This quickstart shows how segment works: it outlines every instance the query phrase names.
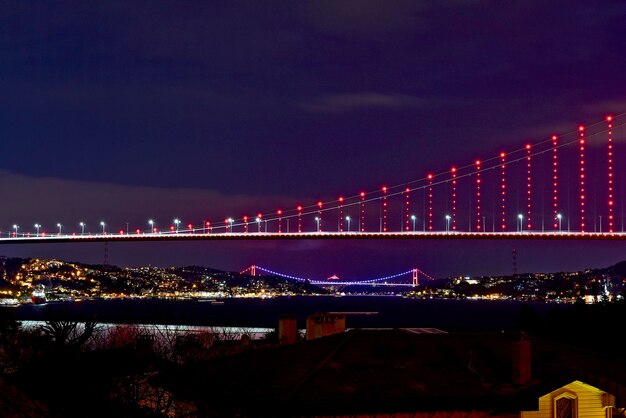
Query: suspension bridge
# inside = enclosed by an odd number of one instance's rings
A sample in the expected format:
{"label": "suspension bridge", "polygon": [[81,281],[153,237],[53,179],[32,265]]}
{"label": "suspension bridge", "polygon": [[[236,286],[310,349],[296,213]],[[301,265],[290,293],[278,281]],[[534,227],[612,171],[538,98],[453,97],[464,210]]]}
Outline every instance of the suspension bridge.
{"label": "suspension bridge", "polygon": [[325,280],[309,279],[275,271],[256,265],[252,265],[240,272],[240,274],[247,274],[251,276],[258,276],[265,275],[276,276],[302,283],[306,282],[315,285],[324,287],[327,286],[408,286],[415,287],[419,285],[419,277],[423,277],[430,281],[435,279],[420,269],[415,268],[402,272],[381,277],[357,280],[340,280],[334,276]]}
{"label": "suspension bridge", "polygon": [[619,114],[588,125],[580,125],[568,132],[548,135],[542,140],[524,143],[512,150],[488,150],[484,156],[449,167],[427,172],[413,180],[321,200],[313,199],[296,207],[268,210],[241,209],[240,215],[228,215],[219,218],[187,221],[176,219],[165,222],[161,228],[154,219],[147,219],[142,226],[103,220],[87,223],[79,219],[72,225],[43,225],[35,222],[27,226],[16,224],[0,227],[0,243],[32,243],[112,241],[209,240],[398,239],[493,239],[626,240],[624,229],[624,187],[626,180],[626,145],[624,129],[626,114]]}

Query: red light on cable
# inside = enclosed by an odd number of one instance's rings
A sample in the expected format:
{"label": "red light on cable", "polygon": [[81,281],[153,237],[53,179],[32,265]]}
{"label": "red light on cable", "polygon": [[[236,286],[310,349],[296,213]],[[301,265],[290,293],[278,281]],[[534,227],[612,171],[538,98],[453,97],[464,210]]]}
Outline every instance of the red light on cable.
{"label": "red light on cable", "polygon": [[454,166],[451,169],[451,175],[452,179],[451,184],[451,215],[450,219],[452,224],[451,227],[453,231],[456,230],[456,226],[457,194],[456,186],[457,186],[456,174],[457,170]]}
{"label": "red light on cable", "polygon": [[344,200],[344,198],[340,196],[338,199],[338,228],[337,228],[339,232],[343,232],[343,208],[342,204]]}
{"label": "red light on cable", "polygon": [[475,164],[476,164],[476,191],[475,195],[476,197],[475,201],[476,207],[476,228],[479,233],[483,228],[481,222],[481,200],[480,196],[481,192],[481,177],[480,179],[481,171],[481,165],[480,160],[477,160]]}
{"label": "red light on cable", "polygon": [[410,229],[410,188],[407,187],[405,190],[405,231],[409,231]]}
{"label": "red light on cable", "polygon": [[532,154],[531,145],[527,143],[526,147],[527,153],[527,200],[527,215],[526,219],[527,223],[527,229],[530,230],[532,229],[531,217],[532,213],[532,172],[531,167],[532,169],[531,162]]}
{"label": "red light on cable", "polygon": [[506,230],[506,164],[505,160],[506,154],[503,152],[500,153],[501,167],[500,165],[501,170],[500,174],[501,176],[500,180],[501,184],[500,200],[501,212],[500,211],[501,217],[501,230],[504,231]]}
{"label": "red light on cable", "polygon": [[317,218],[318,232],[321,232],[322,230],[322,211],[323,203],[324,202],[320,201],[317,203],[318,209],[318,214]]}
{"label": "red light on cable", "polygon": [[300,204],[298,207],[297,205],[298,217],[298,233],[301,233],[302,231],[302,207]]}
{"label": "red light on cable", "polygon": [[365,192],[361,192],[360,195],[361,199],[360,204],[360,210],[359,229],[361,232],[365,232],[365,196],[366,196]]}
{"label": "red light on cable", "polygon": [[585,148],[584,127],[580,125],[579,129],[580,135],[579,147],[580,155],[579,165],[580,175],[580,229],[581,233],[585,233],[585,212],[584,208],[585,204],[584,200],[585,198],[585,177],[584,173],[585,169],[584,167],[585,161]]}
{"label": "red light on cable", "polygon": [[382,191],[384,195],[382,199],[382,222],[381,229],[382,227],[382,232],[387,232],[387,194],[386,196],[387,191],[387,187],[383,185],[382,190]]}
{"label": "red light on cable", "polygon": [[551,137],[552,141],[553,161],[552,175],[553,185],[553,227],[555,230],[560,229],[559,213],[558,208],[558,138],[555,134]]}
{"label": "red light on cable", "polygon": [[433,181],[433,176],[432,174],[428,174],[427,179],[428,177],[428,230],[431,231],[433,230],[433,189],[432,185]]}
{"label": "red light on cable", "polygon": [[614,226],[613,219],[614,219],[613,212],[614,211],[613,204],[614,192],[613,169],[614,168],[613,163],[613,135],[612,131],[613,127],[612,122],[612,117],[608,115],[607,119],[608,137],[607,156],[608,186],[607,190],[608,210],[608,217],[609,221],[608,224],[609,228],[608,229],[610,233],[614,232],[613,230]]}

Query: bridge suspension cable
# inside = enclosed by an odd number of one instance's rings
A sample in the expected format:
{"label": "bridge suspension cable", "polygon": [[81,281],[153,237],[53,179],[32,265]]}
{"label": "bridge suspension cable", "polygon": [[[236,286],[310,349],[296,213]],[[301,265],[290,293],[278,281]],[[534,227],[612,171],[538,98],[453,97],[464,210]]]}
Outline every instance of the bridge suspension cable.
{"label": "bridge suspension cable", "polygon": [[381,283],[396,279],[403,276],[411,275],[416,271],[431,280],[435,280],[431,276],[416,268],[398,273],[376,278],[346,281],[332,280],[322,280],[308,279],[276,271],[259,266],[252,266],[240,272],[243,274],[249,271],[254,267],[258,270],[274,276],[277,276],[297,281],[298,282],[307,282],[318,285],[348,285],[371,284]]}
{"label": "bridge suspension cable", "polygon": [[[188,223],[186,230],[178,217],[167,227],[158,230],[153,219],[148,220],[149,229],[123,227],[110,232],[107,223],[100,221],[101,232],[93,233],[85,230],[87,224],[75,222],[78,232],[71,232],[57,224],[58,232],[45,231],[41,223],[34,223],[34,231],[16,224],[0,231],[0,242],[79,242],[92,240],[211,239],[230,239],[323,238],[475,238],[479,232],[481,237],[491,239],[514,238],[516,233],[535,238],[594,238],[626,239],[624,231],[624,193],[626,182],[626,169],[616,163],[624,149],[625,112],[559,135],[551,135],[546,139],[463,165],[455,165],[444,171],[425,171],[426,175],[410,181],[355,194],[341,194],[339,198],[320,200],[286,209],[258,212],[256,216],[225,217],[223,221],[205,220],[200,223]],[[622,200],[618,206],[618,193]],[[621,232],[616,231],[621,222]]]}

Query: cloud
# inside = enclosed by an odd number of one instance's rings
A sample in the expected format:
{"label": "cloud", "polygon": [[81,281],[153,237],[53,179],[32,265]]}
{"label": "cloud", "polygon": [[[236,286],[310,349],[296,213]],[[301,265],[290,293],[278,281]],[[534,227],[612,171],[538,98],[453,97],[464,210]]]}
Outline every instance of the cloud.
{"label": "cloud", "polygon": [[622,114],[626,114],[626,100],[621,100],[617,99],[615,100],[601,101],[591,104],[583,106],[584,110],[594,115],[598,118],[602,118],[611,115],[615,117]]}
{"label": "cloud", "polygon": [[222,225],[226,217],[240,218],[245,214],[250,215],[258,213],[273,213],[276,207],[295,207],[297,203],[293,198],[274,196],[227,195],[213,190],[190,188],[163,188],[123,185],[62,179],[49,177],[33,177],[0,170],[0,195],[4,197],[0,210],[0,231],[8,231],[14,223],[19,224],[23,231],[32,231],[34,223],[40,223],[46,231],[56,230],[55,226],[59,221],[70,231],[78,231],[79,222],[87,223],[89,231],[97,231],[101,221],[105,221],[110,230],[125,229],[127,221],[131,230],[148,228],[147,223],[148,218],[154,218],[160,228],[165,228],[170,226],[174,218],[180,218],[184,225],[188,223],[198,226],[206,219]]}
{"label": "cloud", "polygon": [[378,109],[385,108],[390,109],[408,107],[418,107],[426,104],[426,100],[414,96],[402,94],[388,94],[372,92],[362,92],[358,93],[334,94],[321,96],[306,103],[299,104],[302,108],[312,112],[329,113],[340,113],[366,109]]}
{"label": "cloud", "polygon": [[408,0],[398,0],[393,2],[376,0],[347,0],[343,1],[324,0],[308,2],[307,17],[310,23],[319,30],[327,33],[356,35],[363,34],[379,33],[402,32],[418,24],[416,17],[417,12],[426,6],[428,2]]}

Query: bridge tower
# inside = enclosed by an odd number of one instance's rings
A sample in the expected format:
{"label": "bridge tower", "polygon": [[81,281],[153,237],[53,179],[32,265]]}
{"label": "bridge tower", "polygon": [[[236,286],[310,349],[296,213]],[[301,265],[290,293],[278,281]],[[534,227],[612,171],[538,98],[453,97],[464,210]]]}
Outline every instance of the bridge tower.
{"label": "bridge tower", "polygon": [[256,265],[252,265],[250,268],[250,274],[251,276],[255,276],[257,275],[256,272]]}
{"label": "bridge tower", "polygon": [[418,269],[416,268],[415,267],[412,271],[412,283],[414,287],[417,287],[418,285]]}

